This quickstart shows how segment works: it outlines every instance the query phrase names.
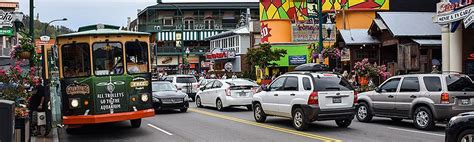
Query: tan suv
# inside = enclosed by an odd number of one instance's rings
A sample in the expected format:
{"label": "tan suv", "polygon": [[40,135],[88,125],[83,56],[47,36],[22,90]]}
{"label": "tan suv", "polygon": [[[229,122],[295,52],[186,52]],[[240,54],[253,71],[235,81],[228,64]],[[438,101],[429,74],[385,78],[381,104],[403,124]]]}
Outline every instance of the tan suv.
{"label": "tan suv", "polygon": [[412,75],[405,75],[392,77],[379,86],[375,91],[360,93],[358,97],[359,105],[357,108],[356,118],[362,122],[367,122],[371,120],[373,116],[384,117],[388,117],[395,121],[400,121],[403,119],[412,119],[416,128],[424,130],[428,130],[432,129],[437,121],[446,121],[462,112],[474,111],[474,85],[472,81],[468,76],[460,74],[416,74]]}

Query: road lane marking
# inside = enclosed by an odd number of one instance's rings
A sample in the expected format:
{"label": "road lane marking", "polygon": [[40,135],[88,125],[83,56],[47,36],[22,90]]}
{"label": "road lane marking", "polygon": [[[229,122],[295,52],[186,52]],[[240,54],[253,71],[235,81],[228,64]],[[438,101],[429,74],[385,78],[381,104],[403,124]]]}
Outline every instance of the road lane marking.
{"label": "road lane marking", "polygon": [[151,124],[146,124],[149,126],[162,132],[166,134],[172,136],[170,135],[174,135],[173,134],[162,129],[158,127]]}
{"label": "road lane marking", "polygon": [[446,136],[443,134],[439,134],[426,132],[413,130],[404,129],[392,127],[387,127],[387,128],[395,130],[410,132],[425,134],[430,135],[444,137]]}
{"label": "road lane marking", "polygon": [[218,118],[229,120],[241,123],[255,126],[273,130],[282,132],[292,134],[309,138],[314,139],[320,140],[326,142],[342,142],[342,140],[335,139],[318,135],[303,132],[289,129],[285,128],[278,127],[260,123],[242,119],[232,117],[224,115],[217,114],[205,111],[197,110],[198,109],[189,108],[190,111],[206,115]]}

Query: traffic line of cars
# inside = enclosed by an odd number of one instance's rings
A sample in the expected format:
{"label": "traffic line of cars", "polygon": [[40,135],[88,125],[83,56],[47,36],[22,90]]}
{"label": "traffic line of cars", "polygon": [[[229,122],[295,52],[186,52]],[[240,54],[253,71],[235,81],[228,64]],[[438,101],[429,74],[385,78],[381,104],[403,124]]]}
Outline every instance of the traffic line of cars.
{"label": "traffic line of cars", "polygon": [[255,122],[265,123],[266,118],[272,116],[288,118],[292,120],[292,124],[296,130],[307,130],[311,122],[334,120],[337,126],[344,128],[349,127],[355,116],[360,122],[370,122],[373,116],[390,118],[394,121],[413,120],[415,128],[422,130],[432,130],[437,123],[448,122],[446,129],[446,141],[474,141],[474,111],[474,83],[468,76],[454,73],[446,74],[421,74],[394,76],[388,79],[373,91],[359,93],[355,91],[348,81],[338,74],[329,72],[327,66],[316,64],[305,64],[295,68],[294,72],[287,73],[275,79],[266,87],[261,88],[254,82],[244,79],[202,80],[199,84],[193,76],[181,75],[171,76],[164,79],[176,85],[174,92],[182,92],[189,95],[183,95],[183,104],[179,105],[187,109],[189,106],[187,100],[195,99],[197,107],[214,107],[221,111],[229,107],[244,106],[253,111]]}

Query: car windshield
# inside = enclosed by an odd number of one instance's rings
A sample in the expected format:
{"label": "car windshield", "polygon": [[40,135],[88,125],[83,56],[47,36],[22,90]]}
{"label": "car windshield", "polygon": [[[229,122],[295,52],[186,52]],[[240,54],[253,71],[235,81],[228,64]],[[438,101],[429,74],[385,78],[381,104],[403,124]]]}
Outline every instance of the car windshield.
{"label": "car windshield", "polygon": [[175,91],[177,90],[175,86],[170,83],[153,83],[152,87],[152,91],[155,92],[170,91]]}
{"label": "car windshield", "polygon": [[353,90],[353,88],[346,79],[341,78],[337,77],[333,76],[335,77],[315,77],[316,86],[316,90],[319,91],[348,91]]}
{"label": "car windshield", "polygon": [[450,76],[446,77],[446,81],[448,89],[448,91],[474,91],[474,85],[471,80],[467,77],[466,76],[454,75],[448,75]]}
{"label": "car windshield", "polygon": [[176,82],[179,83],[196,83],[197,82],[196,78],[192,77],[177,77]]}

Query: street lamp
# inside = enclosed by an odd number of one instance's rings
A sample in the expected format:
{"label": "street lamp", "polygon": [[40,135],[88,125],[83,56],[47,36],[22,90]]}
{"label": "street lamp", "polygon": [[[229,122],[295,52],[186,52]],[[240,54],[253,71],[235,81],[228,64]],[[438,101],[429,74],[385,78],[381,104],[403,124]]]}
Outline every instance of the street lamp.
{"label": "street lamp", "polygon": [[331,36],[333,29],[333,25],[331,24],[333,24],[330,18],[330,16],[328,16],[326,24],[327,35],[327,39],[330,39],[331,37]]}
{"label": "street lamp", "polygon": [[14,11],[13,13],[12,11],[14,26],[15,40],[15,44],[18,44],[18,33],[20,30],[20,29],[23,25],[22,21],[23,21],[24,14],[23,13],[18,11]]}
{"label": "street lamp", "polygon": [[63,19],[56,19],[51,21],[46,24],[44,28],[43,35],[46,36],[47,34],[47,29],[50,24],[57,21],[66,21],[69,19],[65,18],[61,18]]}

